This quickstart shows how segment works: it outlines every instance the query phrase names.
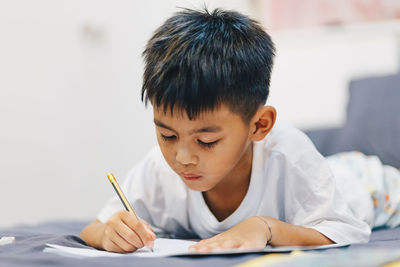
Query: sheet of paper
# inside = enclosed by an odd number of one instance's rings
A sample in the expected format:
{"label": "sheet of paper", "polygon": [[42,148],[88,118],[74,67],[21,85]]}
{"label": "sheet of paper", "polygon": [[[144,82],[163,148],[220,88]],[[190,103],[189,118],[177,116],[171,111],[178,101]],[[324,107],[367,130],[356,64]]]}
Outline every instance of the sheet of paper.
{"label": "sheet of paper", "polygon": [[196,243],[195,241],[191,241],[178,239],[169,239],[159,238],[155,240],[154,244],[153,253],[147,248],[143,248],[138,250],[133,253],[122,254],[120,253],[115,253],[89,248],[76,248],[63,246],[52,244],[45,244],[49,247],[44,248],[44,252],[48,252],[66,256],[89,257],[127,257],[131,256],[142,257],[164,257],[168,256],[188,254],[188,250],[189,246]]}
{"label": "sheet of paper", "polygon": [[10,244],[15,242],[15,237],[13,236],[9,236],[11,237],[4,236],[6,237],[1,237],[0,240],[0,245],[5,245]]}
{"label": "sheet of paper", "polygon": [[324,249],[347,246],[349,244],[337,244],[320,246],[306,247],[269,247],[259,250],[242,250],[234,249],[204,253],[193,253],[188,251],[188,247],[197,242],[178,239],[166,239],[160,238],[155,240],[153,253],[149,249],[145,248],[140,249],[135,252],[125,254],[115,253],[88,248],[79,248],[69,247],[52,244],[45,244],[49,247],[44,248],[44,252],[49,252],[64,256],[81,257],[156,257],[201,255],[223,255],[232,254],[255,253],[285,252],[297,250],[313,250]]}

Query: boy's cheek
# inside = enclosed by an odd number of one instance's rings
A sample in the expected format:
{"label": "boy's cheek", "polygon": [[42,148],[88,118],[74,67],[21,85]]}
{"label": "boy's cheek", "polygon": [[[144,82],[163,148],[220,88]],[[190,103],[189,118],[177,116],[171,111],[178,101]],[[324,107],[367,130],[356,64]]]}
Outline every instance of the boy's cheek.
{"label": "boy's cheek", "polygon": [[172,167],[171,164],[172,166],[173,160],[173,151],[170,150],[172,149],[168,149],[165,145],[161,144],[159,144],[159,146],[164,158],[168,164]]}
{"label": "boy's cheek", "polygon": [[[202,175],[206,176],[210,178],[213,177],[213,178],[218,177],[224,173],[224,169],[228,166],[232,165],[226,153],[221,153],[221,151],[209,151],[201,152],[203,151],[194,152],[198,158],[198,162],[194,168]],[[168,147],[160,145],[161,151],[167,163],[173,170],[173,171],[179,175],[182,170],[183,166],[180,165],[176,160],[176,154],[174,150]]]}

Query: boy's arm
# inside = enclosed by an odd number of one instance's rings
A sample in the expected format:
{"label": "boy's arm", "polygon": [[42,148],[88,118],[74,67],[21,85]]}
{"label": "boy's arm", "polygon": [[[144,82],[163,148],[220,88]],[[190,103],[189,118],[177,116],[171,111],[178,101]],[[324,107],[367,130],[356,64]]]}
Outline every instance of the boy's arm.
{"label": "boy's arm", "polygon": [[266,220],[267,220],[270,225],[273,232],[273,237],[270,243],[273,246],[290,246],[294,245],[299,246],[305,246],[326,245],[335,243],[321,233],[314,229],[295,225],[284,222],[273,218],[267,217],[261,217]]}
{"label": "boy's arm", "polygon": [[211,238],[203,240],[196,244],[190,247],[190,251],[196,251],[203,252],[221,249],[237,248],[252,249],[264,248],[267,242],[271,237],[271,233],[267,225],[262,219],[266,220],[270,226],[272,231],[272,238],[269,244],[273,246],[301,246],[324,245],[335,243],[316,230],[311,228],[293,225],[270,217],[264,217],[260,218],[254,217],[250,217],[226,231]]}

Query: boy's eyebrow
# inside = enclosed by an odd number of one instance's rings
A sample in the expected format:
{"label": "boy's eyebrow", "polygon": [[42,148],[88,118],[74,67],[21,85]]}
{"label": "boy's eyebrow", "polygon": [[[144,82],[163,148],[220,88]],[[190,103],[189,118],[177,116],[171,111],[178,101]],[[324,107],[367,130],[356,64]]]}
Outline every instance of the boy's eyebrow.
{"label": "boy's eyebrow", "polygon": [[[190,131],[189,134],[199,133],[206,132],[213,132],[213,133],[221,131],[223,129],[219,126],[213,125],[209,126],[203,127],[202,128],[196,129]],[[176,131],[170,127],[155,119],[154,118],[154,123],[158,126],[172,131],[174,132],[178,132]]]}
{"label": "boy's eyebrow", "polygon": [[167,126],[161,122],[155,119],[154,118],[154,122],[157,126],[170,130],[174,132],[176,132],[175,130],[168,126]]}
{"label": "boy's eyebrow", "polygon": [[200,133],[207,132],[211,132],[213,133],[221,131],[223,129],[219,126],[211,125],[212,126],[201,127],[203,128],[195,129],[190,131],[189,134]]}

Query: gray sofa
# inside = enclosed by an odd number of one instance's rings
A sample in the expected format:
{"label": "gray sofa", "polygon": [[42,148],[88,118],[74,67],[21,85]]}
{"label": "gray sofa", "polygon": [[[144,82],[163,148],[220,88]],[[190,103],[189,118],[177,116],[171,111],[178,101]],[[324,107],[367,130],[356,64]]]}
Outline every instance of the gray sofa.
{"label": "gray sofa", "polygon": [[387,76],[366,78],[351,81],[349,85],[349,100],[347,110],[347,119],[345,125],[341,128],[323,129],[306,131],[306,133],[312,140],[319,151],[325,156],[331,155],[339,152],[356,150],[368,155],[377,155],[381,160],[385,164],[400,168],[400,74]]}

